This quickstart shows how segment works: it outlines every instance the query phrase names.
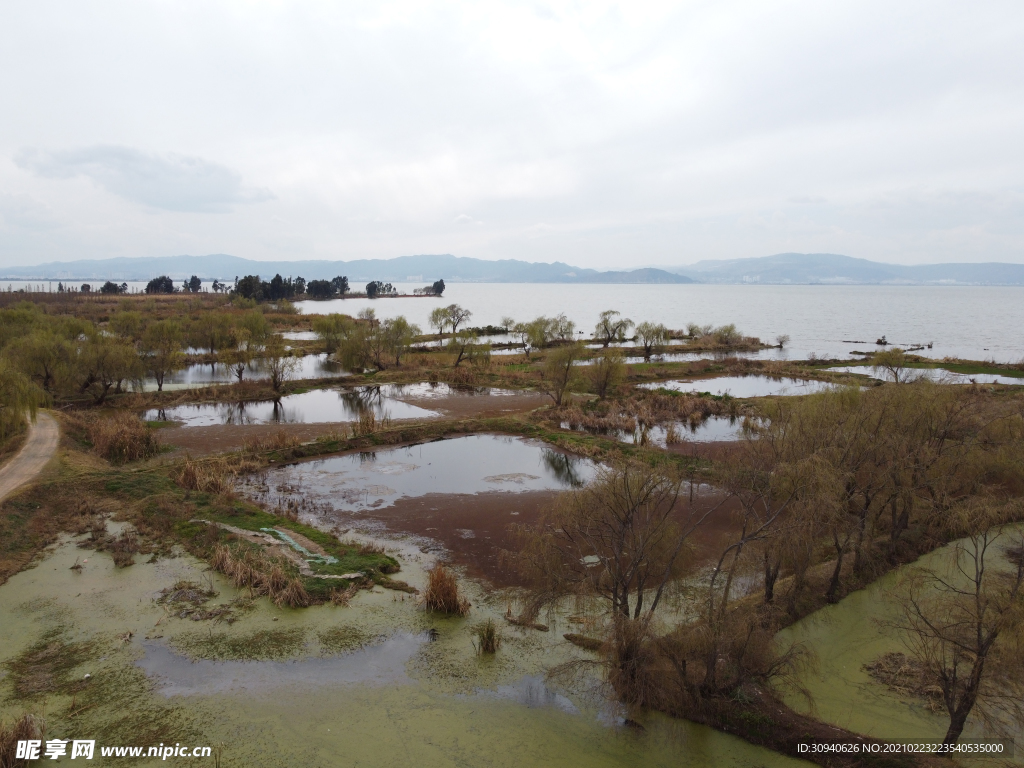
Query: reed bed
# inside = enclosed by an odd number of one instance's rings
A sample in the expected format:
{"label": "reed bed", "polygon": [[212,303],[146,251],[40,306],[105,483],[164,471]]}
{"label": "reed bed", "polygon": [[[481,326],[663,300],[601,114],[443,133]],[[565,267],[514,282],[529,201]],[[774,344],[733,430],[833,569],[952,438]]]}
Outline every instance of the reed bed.
{"label": "reed bed", "polygon": [[247,588],[252,595],[266,595],[279,607],[307,607],[313,602],[300,578],[289,575],[280,562],[264,553],[249,549],[243,550],[240,554],[231,550],[228,546],[222,545],[215,548],[210,564],[212,568],[228,577],[237,588]]}
{"label": "reed bed", "polygon": [[89,439],[98,454],[112,463],[121,464],[152,457],[160,451],[160,444],[155,433],[136,414],[124,412],[113,416],[91,420],[87,428]]}
{"label": "reed bed", "polygon": [[441,564],[438,564],[428,572],[428,583],[423,595],[422,602],[426,609],[431,611],[450,615],[465,616],[469,613],[471,604],[461,593],[457,577],[455,573]]}
{"label": "reed bed", "polygon": [[493,619],[490,619],[477,625],[473,630],[476,640],[475,645],[478,655],[493,655],[499,650],[502,644],[502,638]]}

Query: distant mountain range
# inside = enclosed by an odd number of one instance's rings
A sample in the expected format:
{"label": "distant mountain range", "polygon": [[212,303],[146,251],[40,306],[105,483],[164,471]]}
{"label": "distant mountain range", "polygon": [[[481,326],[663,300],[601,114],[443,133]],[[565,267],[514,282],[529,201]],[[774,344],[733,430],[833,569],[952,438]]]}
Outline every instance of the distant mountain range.
{"label": "distant mountain range", "polygon": [[165,274],[179,281],[194,274],[205,280],[233,280],[235,276],[257,274],[266,279],[279,272],[284,276],[301,276],[309,280],[345,275],[356,288],[361,281],[416,282],[428,283],[440,278],[448,282],[656,284],[711,283],[736,284],[879,284],[1024,285],[1024,264],[990,262],[974,264],[958,263],[909,266],[882,263],[835,254],[786,253],[763,257],[728,260],[705,260],[686,266],[602,272],[561,263],[535,263],[510,259],[494,261],[448,255],[423,255],[347,261],[254,261],[225,254],[53,262],[36,266],[0,268],[0,279],[39,280],[92,280],[141,281]]}
{"label": "distant mountain range", "polygon": [[177,280],[196,275],[206,280],[217,279],[231,281],[236,276],[257,274],[266,279],[277,273],[287,276],[301,276],[308,280],[347,276],[355,288],[360,281],[417,282],[431,283],[439,278],[449,282],[598,283],[693,283],[693,279],[661,269],[646,268],[629,271],[600,271],[576,267],[563,263],[534,263],[517,260],[492,261],[447,255],[426,255],[347,261],[256,261],[223,254],[204,256],[183,256],[54,262],[34,266],[0,268],[0,279],[49,280],[94,280],[141,281],[165,274]]}
{"label": "distant mountain range", "polygon": [[982,263],[954,263],[911,266],[888,264],[836,254],[816,254],[784,253],[763,257],[728,260],[708,260],[685,266],[664,268],[668,271],[685,275],[703,283],[820,284],[915,284],[1024,285],[1024,264],[994,262]]}

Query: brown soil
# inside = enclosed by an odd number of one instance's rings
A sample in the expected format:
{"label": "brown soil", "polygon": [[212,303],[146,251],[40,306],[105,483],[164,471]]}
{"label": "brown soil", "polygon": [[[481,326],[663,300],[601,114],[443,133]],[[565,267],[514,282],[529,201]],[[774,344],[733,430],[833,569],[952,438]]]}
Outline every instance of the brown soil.
{"label": "brown soil", "polygon": [[[522,586],[522,581],[518,574],[502,566],[500,555],[502,550],[511,549],[515,543],[508,528],[514,524],[534,526],[543,512],[555,499],[557,491],[529,491],[515,493],[501,492],[474,494],[434,494],[411,498],[401,498],[389,507],[361,511],[357,518],[345,512],[335,513],[337,522],[343,527],[368,519],[381,524],[391,533],[406,533],[434,540],[444,547],[452,563],[466,568],[469,576],[487,581],[494,587]],[[731,507],[727,505],[715,513],[692,537],[693,557],[699,562],[706,562],[719,552],[719,544],[726,534],[734,532],[735,522]],[[689,503],[688,498],[680,501],[680,509],[685,510]],[[706,505],[716,503],[715,499],[702,499],[700,503]]]}
{"label": "brown soil", "polygon": [[498,416],[531,411],[543,406],[551,404],[551,399],[542,393],[532,392],[524,392],[520,394],[507,395],[463,394],[444,397],[402,397],[397,399],[421,407],[442,412],[447,416],[457,418],[469,418]]}

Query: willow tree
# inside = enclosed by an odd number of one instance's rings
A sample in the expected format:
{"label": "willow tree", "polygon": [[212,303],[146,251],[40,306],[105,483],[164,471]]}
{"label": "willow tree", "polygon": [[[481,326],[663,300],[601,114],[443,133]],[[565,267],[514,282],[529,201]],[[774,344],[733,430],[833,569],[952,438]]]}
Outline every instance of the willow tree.
{"label": "willow tree", "polygon": [[24,427],[26,414],[34,420],[38,406],[43,405],[45,394],[35,386],[29,378],[15,368],[6,358],[0,357],[0,440],[4,440],[20,431]]}

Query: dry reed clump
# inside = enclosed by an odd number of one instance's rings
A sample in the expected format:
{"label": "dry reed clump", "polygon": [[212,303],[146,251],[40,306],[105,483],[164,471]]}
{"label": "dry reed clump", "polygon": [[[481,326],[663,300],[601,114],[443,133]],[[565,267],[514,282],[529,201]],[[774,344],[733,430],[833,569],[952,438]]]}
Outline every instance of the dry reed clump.
{"label": "dry reed clump", "polygon": [[884,654],[874,661],[863,665],[863,670],[868,673],[871,677],[899,695],[916,697],[923,700],[927,709],[934,713],[945,712],[941,687],[931,682],[922,664],[900,652],[890,652]]}
{"label": "dry reed clump", "polygon": [[493,620],[490,619],[477,625],[473,630],[476,640],[475,645],[478,655],[489,654],[495,654],[500,648],[502,644],[502,638]]}
{"label": "dry reed clump", "polygon": [[684,442],[684,438],[681,432],[677,428],[677,427],[674,423],[667,426],[665,439],[666,445],[677,445]]}
{"label": "dry reed clump", "polygon": [[213,493],[223,493],[229,489],[230,485],[225,476],[225,467],[219,462],[199,462],[187,455],[181,467],[174,475],[174,479],[179,486],[188,490]]}
{"label": "dry reed clump", "polygon": [[139,543],[137,533],[132,529],[126,528],[116,537],[110,542],[110,550],[113,561],[116,567],[123,568],[134,564],[134,555],[140,551]]}
{"label": "dry reed clump", "polygon": [[391,425],[390,418],[378,419],[375,413],[372,409],[367,409],[360,412],[358,422],[354,423],[352,429],[352,437],[359,437],[372,434],[382,429],[388,429]]}
{"label": "dry reed clump", "polygon": [[160,451],[160,445],[155,433],[134,413],[121,413],[111,417],[95,419],[88,427],[88,436],[97,453],[112,463],[121,464],[154,456]]}
{"label": "dry reed clump", "polygon": [[334,605],[347,607],[352,599],[359,590],[359,586],[355,584],[350,584],[350,586],[344,589],[338,588],[332,590],[330,597],[330,602]]}
{"label": "dry reed clump", "polygon": [[42,740],[45,733],[45,720],[35,715],[26,713],[9,724],[5,721],[0,721],[0,768],[19,768],[28,764],[25,760],[17,758],[17,742],[28,740]]}
{"label": "dry reed clump", "polygon": [[441,564],[438,564],[428,572],[428,582],[423,594],[422,601],[427,610],[451,615],[464,616],[468,614],[471,606],[468,600],[461,594],[457,578],[455,573]]}
{"label": "dry reed clump", "polygon": [[450,384],[463,385],[474,384],[475,378],[474,372],[468,368],[457,367],[444,371],[443,377],[446,382]]}
{"label": "dry reed clump", "polygon": [[297,437],[289,434],[280,428],[277,432],[268,435],[256,436],[243,442],[243,453],[250,454],[256,454],[274,450],[281,450],[295,447],[301,444],[301,440]]}
{"label": "dry reed clump", "polygon": [[252,549],[246,549],[239,554],[234,553],[228,546],[222,545],[215,548],[210,563],[212,568],[228,577],[237,588],[248,588],[253,595],[266,595],[279,607],[308,607],[313,601],[299,577],[290,577],[280,562]]}

